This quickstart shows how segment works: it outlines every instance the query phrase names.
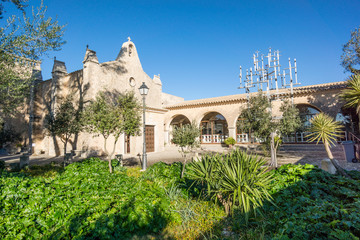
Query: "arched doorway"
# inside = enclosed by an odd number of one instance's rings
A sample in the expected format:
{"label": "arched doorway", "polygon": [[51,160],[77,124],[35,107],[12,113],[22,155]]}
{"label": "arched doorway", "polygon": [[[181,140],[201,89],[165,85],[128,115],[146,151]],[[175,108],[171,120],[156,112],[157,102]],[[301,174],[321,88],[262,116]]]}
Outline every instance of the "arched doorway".
{"label": "arched doorway", "polygon": [[307,143],[309,139],[308,135],[310,134],[309,129],[311,125],[310,120],[316,115],[321,112],[320,110],[310,105],[306,104],[300,104],[296,106],[299,110],[299,113],[302,124],[299,130],[295,133],[285,136],[283,136],[283,142],[286,143]]}
{"label": "arched doorway", "polygon": [[228,136],[229,135],[228,130],[228,125],[226,120],[223,115],[220,114],[216,112],[213,112],[206,114],[203,118],[200,125],[201,131],[201,143],[209,144],[212,143],[223,143],[224,141]]}
{"label": "arched doorway", "polygon": [[187,124],[191,124],[190,120],[185,116],[183,115],[178,115],[174,117],[170,123],[169,130],[169,135],[168,140],[169,138],[169,143],[172,143],[172,132],[175,127],[179,127],[183,126]]}

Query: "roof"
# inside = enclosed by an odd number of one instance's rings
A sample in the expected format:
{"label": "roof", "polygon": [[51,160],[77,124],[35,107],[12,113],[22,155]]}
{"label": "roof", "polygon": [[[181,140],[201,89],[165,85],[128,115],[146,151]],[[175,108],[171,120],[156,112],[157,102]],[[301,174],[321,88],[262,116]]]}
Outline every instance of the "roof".
{"label": "roof", "polygon": [[[175,109],[182,108],[195,107],[203,105],[227,104],[245,102],[247,101],[247,97],[245,93],[244,94],[240,94],[209,98],[186,101],[179,103],[173,105],[165,106],[166,109]],[[320,91],[325,91],[337,89],[343,89],[347,87],[346,81],[340,81],[342,82],[337,82],[321,84],[307,86],[299,87],[294,87],[294,95],[299,95],[308,94]],[[279,89],[279,95],[285,96],[290,94],[290,89]],[[257,94],[257,92],[251,92],[250,96]],[[275,93],[275,90],[270,91]]]}

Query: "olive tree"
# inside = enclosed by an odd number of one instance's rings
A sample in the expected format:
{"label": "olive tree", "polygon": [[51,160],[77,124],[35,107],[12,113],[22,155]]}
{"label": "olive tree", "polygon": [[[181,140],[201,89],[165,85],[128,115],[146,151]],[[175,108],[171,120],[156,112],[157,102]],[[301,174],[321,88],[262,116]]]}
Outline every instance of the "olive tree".
{"label": "olive tree", "polygon": [[48,114],[46,117],[46,122],[47,122],[46,126],[49,132],[54,135],[59,137],[64,144],[64,157],[67,152],[67,145],[71,137],[81,131],[82,127],[80,120],[80,116],[76,110],[71,97],[66,97],[64,101],[60,103],[60,104],[56,109],[54,114]]}
{"label": "olive tree", "polygon": [[42,4],[37,8],[31,10],[29,14],[25,11],[27,6],[23,3],[27,1],[17,0],[10,0],[19,8],[19,13],[3,19],[4,15],[4,6],[0,2],[0,18],[1,22],[0,33],[0,115],[12,115],[16,110],[19,105],[23,104],[25,96],[26,98],[34,87],[32,76],[33,74],[32,70],[20,63],[16,62],[16,58],[25,58],[25,60],[38,60],[50,51],[56,51],[61,50],[61,46],[66,42],[62,39],[64,32],[64,26],[59,24],[57,20],[50,17],[46,17],[46,7]]}
{"label": "olive tree", "polygon": [[126,93],[122,96],[118,98],[117,102],[117,106],[121,109],[123,124],[122,128],[123,132],[128,139],[130,136],[136,136],[140,135],[141,119],[141,117],[142,109],[140,104],[136,98],[133,92],[129,92],[131,93]]}
{"label": "olive tree", "polygon": [[[104,153],[108,156],[109,168],[110,173],[112,173],[111,159],[115,151],[116,144],[121,134],[124,133],[131,136],[138,135],[140,131],[141,119],[141,106],[135,97],[133,92],[122,95],[120,94],[117,98],[104,92],[100,92],[96,97],[95,101],[92,101],[89,105],[85,107],[83,114],[84,123],[86,130],[97,135],[103,136],[104,140]],[[110,136],[114,136],[113,148],[110,153],[107,147],[107,141]]]}
{"label": "olive tree", "polygon": [[200,135],[200,130],[194,122],[193,123],[184,125],[179,127],[175,126],[174,129],[172,133],[173,139],[172,137],[172,142],[179,147],[179,150],[181,154],[184,159],[183,168],[182,167],[181,177],[183,177],[185,169],[185,166],[188,159],[188,154],[193,152],[195,148],[199,145],[199,143],[198,139]]}
{"label": "olive tree", "polygon": [[271,166],[277,167],[277,149],[281,143],[280,139],[282,134],[288,134],[297,130],[301,125],[301,121],[299,115],[299,110],[294,106],[286,100],[285,100],[280,108],[280,110],[283,114],[282,118],[278,119],[273,119],[271,111],[272,105],[268,98],[260,91],[257,95],[250,98],[249,101],[248,107],[243,110],[239,117],[243,119],[243,126],[244,130],[254,132],[255,137],[264,140],[269,139],[270,141]]}

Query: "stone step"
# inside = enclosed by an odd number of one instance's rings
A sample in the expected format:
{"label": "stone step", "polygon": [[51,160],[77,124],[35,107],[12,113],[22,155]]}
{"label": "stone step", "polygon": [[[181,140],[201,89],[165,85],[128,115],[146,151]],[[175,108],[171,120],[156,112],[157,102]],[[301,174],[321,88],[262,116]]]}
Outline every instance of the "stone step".
{"label": "stone step", "polygon": [[[283,145],[280,147],[280,151],[295,151],[302,150],[313,151],[324,150],[324,146],[321,144],[303,144],[289,145],[285,144],[287,145]],[[343,146],[338,144],[336,145],[331,147],[331,150],[335,150],[335,151],[344,149],[343,148]]]}
{"label": "stone step", "polygon": [[[298,161],[301,159],[306,159],[311,162],[311,160],[318,161],[323,159],[328,158],[326,151],[323,145],[324,144],[283,144],[278,151],[279,159],[288,159],[290,160],[283,163],[292,163]],[[206,152],[220,152],[220,153],[229,151],[228,147],[218,144],[204,144],[200,147]],[[261,145],[257,144],[240,144],[235,147],[244,150],[262,155],[263,151]],[[345,157],[343,147],[340,143],[331,148],[332,153],[335,159],[340,160],[345,160]],[[278,161],[281,162],[281,160]]]}

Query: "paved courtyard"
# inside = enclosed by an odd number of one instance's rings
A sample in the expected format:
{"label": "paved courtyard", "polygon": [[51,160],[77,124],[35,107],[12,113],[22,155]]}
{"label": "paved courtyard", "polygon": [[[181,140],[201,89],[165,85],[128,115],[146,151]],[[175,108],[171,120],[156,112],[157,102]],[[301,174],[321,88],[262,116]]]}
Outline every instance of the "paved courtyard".
{"label": "paved courtyard", "polygon": [[[290,163],[297,164],[304,164],[308,163],[320,166],[320,163],[322,159],[326,158],[326,153],[322,145],[309,145],[305,146],[297,145],[286,145],[278,151],[278,161],[279,165]],[[152,153],[148,153],[148,164],[149,166],[157,162],[164,162],[169,164],[174,162],[183,161],[183,159],[176,146],[167,146],[163,152]],[[360,171],[360,163],[348,163],[345,159],[342,147],[339,145],[333,149],[334,156],[342,167],[348,170],[356,170]],[[44,155],[32,155],[30,158],[30,165],[42,165],[54,162],[60,163],[63,161],[63,157],[51,157]],[[199,156],[208,153],[212,154],[217,153],[225,153],[229,152],[229,148],[213,145],[203,145],[201,149],[197,150]],[[124,155],[124,162],[125,166],[141,166],[141,155],[133,156]],[[5,161],[6,164],[17,163],[21,155],[0,155],[0,159]],[[251,153],[264,157],[262,151],[258,148],[243,145],[242,148]],[[73,161],[79,161],[84,158],[76,157]],[[264,158],[270,160],[269,156]]]}

